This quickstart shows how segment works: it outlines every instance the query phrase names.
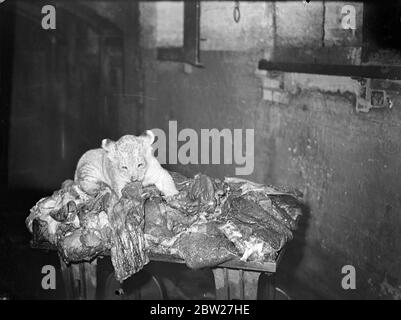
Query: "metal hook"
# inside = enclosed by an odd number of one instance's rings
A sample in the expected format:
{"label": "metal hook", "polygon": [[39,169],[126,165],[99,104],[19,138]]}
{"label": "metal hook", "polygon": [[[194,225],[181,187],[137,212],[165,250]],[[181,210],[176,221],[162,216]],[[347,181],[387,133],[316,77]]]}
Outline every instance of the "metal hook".
{"label": "metal hook", "polygon": [[235,1],[235,5],[233,13],[233,17],[235,22],[238,23],[239,23],[241,15],[239,5],[239,1]]}

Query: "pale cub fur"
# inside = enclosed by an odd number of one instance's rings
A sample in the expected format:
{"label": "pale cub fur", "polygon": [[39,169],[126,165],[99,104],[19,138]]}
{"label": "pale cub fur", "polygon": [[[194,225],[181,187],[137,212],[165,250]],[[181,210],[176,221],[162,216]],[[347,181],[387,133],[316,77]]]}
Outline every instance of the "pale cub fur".
{"label": "pale cub fur", "polygon": [[164,169],[153,155],[152,143],[155,137],[152,131],[147,130],[145,134],[138,137],[131,135],[125,135],[115,142],[108,139],[102,140],[102,148],[87,151],[79,160],[75,173],[75,180],[85,192],[92,195],[96,194],[102,184],[106,184],[112,188],[120,198],[121,196],[121,191],[128,182],[135,181],[141,181],[144,186],[154,185],[166,196],[171,196],[178,193],[171,175]]}

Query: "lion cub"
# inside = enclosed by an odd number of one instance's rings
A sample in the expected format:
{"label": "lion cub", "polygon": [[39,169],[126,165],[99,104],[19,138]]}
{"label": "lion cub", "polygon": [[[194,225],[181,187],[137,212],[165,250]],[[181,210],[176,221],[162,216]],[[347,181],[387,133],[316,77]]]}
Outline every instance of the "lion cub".
{"label": "lion cub", "polygon": [[107,184],[111,189],[115,191],[118,197],[121,197],[121,191],[127,183],[135,181],[141,181],[143,186],[154,185],[166,196],[171,196],[178,193],[171,175],[164,169],[153,155],[152,145],[154,141],[155,137],[152,131],[148,130],[140,136],[128,135],[123,136],[115,142],[108,139],[102,140],[102,148],[90,150],[83,154],[77,165],[74,179],[87,194],[94,195],[98,192],[102,184]]}

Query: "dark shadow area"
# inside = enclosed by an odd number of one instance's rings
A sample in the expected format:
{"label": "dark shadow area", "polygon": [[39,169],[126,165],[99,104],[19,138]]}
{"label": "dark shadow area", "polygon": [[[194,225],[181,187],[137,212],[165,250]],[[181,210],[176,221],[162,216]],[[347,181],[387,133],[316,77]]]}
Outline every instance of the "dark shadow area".
{"label": "dark shadow area", "polygon": [[59,273],[59,261],[56,253],[30,249],[31,236],[25,225],[25,219],[36,202],[57,190],[65,179],[72,179],[77,160],[84,151],[99,146],[101,139],[108,137],[115,138],[119,136],[119,111],[123,81],[123,41],[121,31],[112,23],[89,8],[82,10],[81,4],[63,4],[57,8],[57,29],[49,31],[41,28],[41,9],[44,3],[5,1],[0,7],[0,210],[0,296],[12,299],[64,299],[64,293],[61,274],[57,273],[57,290],[44,290],[41,286],[43,265],[53,265]]}
{"label": "dark shadow area", "polygon": [[[14,32],[15,26],[15,14],[6,8],[11,8],[12,4],[6,3],[8,4],[3,4],[2,10],[0,10],[0,41],[1,45],[0,56],[0,191],[3,193],[8,188],[8,147],[10,123],[11,96],[12,88],[13,62],[14,56],[14,42],[15,36]],[[0,205],[4,202],[5,198],[1,196]],[[8,33],[3,31],[8,29]]]}
{"label": "dark shadow area", "polygon": [[396,1],[387,2],[385,6],[381,4],[372,2],[366,2],[364,5],[364,38],[366,43],[373,49],[379,50],[380,49],[388,49],[401,50],[401,40],[399,36],[399,32],[401,25],[400,17],[401,11],[401,4]]}
{"label": "dark shadow area", "polygon": [[[127,38],[135,40],[135,31],[131,30],[128,36],[106,18],[81,5],[63,3],[57,7],[57,30],[45,31],[41,29],[41,4],[21,1],[18,8],[11,0],[1,4],[0,17],[0,92],[1,96],[0,175],[0,297],[8,299],[65,299],[65,295],[58,257],[56,251],[36,250],[30,247],[31,235],[25,225],[25,219],[37,201],[52,194],[65,179],[72,179],[77,161],[86,150],[99,147],[103,138],[117,139],[121,132],[139,134],[138,123],[142,123],[140,114],[136,115],[134,124],[129,123],[130,132],[125,132],[120,119],[131,116],[136,110],[140,110],[135,99],[124,95],[124,84],[140,96],[136,89],[141,87],[139,83],[141,75],[140,70],[124,68],[128,60],[141,61],[135,54],[140,50],[129,47],[130,57],[124,59]],[[151,263],[143,270],[120,285],[114,278],[114,272],[109,258],[99,259],[99,299],[161,298],[159,289],[163,287],[163,297],[168,299],[211,298],[214,294],[213,278],[210,270],[194,271],[186,267],[167,264]],[[42,286],[42,268],[47,265],[55,266],[56,272],[56,290],[45,290]],[[119,288],[125,292],[122,296]]]}
{"label": "dark shadow area", "polygon": [[127,279],[121,285],[114,277],[114,271],[109,256],[102,259],[98,259],[98,284],[97,299],[120,300],[143,299],[154,300],[152,299],[182,300],[197,299],[206,300],[215,298],[215,293],[213,275],[209,268],[197,270],[193,270],[182,264],[177,264],[152,261],[144,267],[144,269]]}
{"label": "dark shadow area", "polygon": [[384,5],[377,2],[364,2],[363,19],[363,37],[364,41],[363,62],[367,62],[376,61],[380,55],[384,55],[385,59],[382,59],[382,64],[399,64],[401,48],[401,39],[399,35],[399,31],[401,27],[401,22],[400,18],[401,10],[401,3],[398,1],[389,1]]}
{"label": "dark shadow area", "polygon": [[[304,257],[306,248],[306,236],[310,223],[310,209],[308,205],[304,203],[302,206],[302,216],[299,216],[298,229],[293,232],[294,237],[292,241],[289,241],[285,248],[285,251],[282,259],[278,267],[278,272],[273,277],[272,283],[278,290],[276,294],[280,295],[280,289],[291,299],[314,299],[319,298],[312,293],[309,288],[303,289],[303,284],[299,282],[299,277],[297,274],[297,270]],[[266,287],[266,283],[270,278],[266,275],[261,275],[261,285],[260,289],[261,293],[261,300],[265,296],[264,291]]]}

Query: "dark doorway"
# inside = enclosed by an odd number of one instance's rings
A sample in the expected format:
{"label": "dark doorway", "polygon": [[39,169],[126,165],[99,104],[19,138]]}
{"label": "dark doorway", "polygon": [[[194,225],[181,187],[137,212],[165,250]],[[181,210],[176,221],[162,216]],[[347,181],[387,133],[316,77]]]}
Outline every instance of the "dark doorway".
{"label": "dark doorway", "polygon": [[[8,149],[10,109],[11,99],[12,68],[13,64],[14,33],[15,13],[11,10],[7,10],[5,9],[11,6],[8,4],[4,4],[4,9],[0,10],[0,89],[0,191],[3,195],[6,190],[8,183]],[[1,197],[1,205],[4,205],[5,197]],[[8,32],[4,32],[4,30],[8,30]]]}
{"label": "dark doorway", "polygon": [[[115,22],[120,20],[100,13],[94,2],[83,4],[78,1],[57,3],[57,30],[44,30],[41,26],[41,8],[45,3],[41,1],[6,1],[0,4],[0,202],[0,298],[5,294],[12,298],[53,299],[63,298],[62,286],[57,292],[43,291],[40,285],[41,267],[48,264],[57,266],[58,262],[56,253],[44,254],[30,249],[29,242],[31,236],[24,223],[30,209],[40,198],[51,195],[65,179],[72,179],[77,161],[86,150],[99,147],[103,138],[116,139],[123,134],[140,134],[138,123],[142,123],[140,111],[142,105],[140,101],[142,84],[138,29],[139,21],[138,4],[122,1],[118,5],[122,9],[115,11],[127,17],[126,30],[120,29]],[[124,10],[129,7],[135,10]]]}
{"label": "dark doorway", "polygon": [[65,179],[72,179],[76,163],[83,152],[89,149],[99,147],[101,139],[106,137],[117,138],[119,125],[119,110],[123,101],[123,88],[124,38],[122,32],[117,28],[111,29],[111,23],[102,24],[103,20],[96,20],[96,14],[91,13],[90,20],[86,20],[79,3],[57,7],[57,30],[44,30],[41,26],[41,6],[36,7],[29,2],[20,2],[18,6],[2,4],[0,9],[1,69],[1,182],[2,190],[6,190],[13,200],[13,205],[20,203],[22,198],[27,202],[27,210],[42,196],[48,195],[58,188]]}

